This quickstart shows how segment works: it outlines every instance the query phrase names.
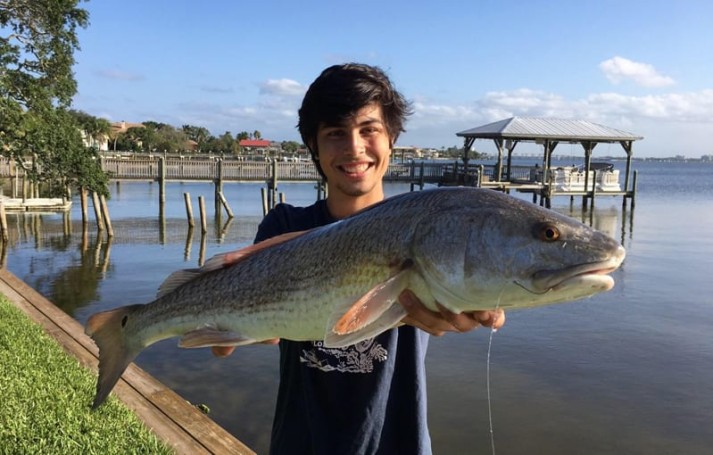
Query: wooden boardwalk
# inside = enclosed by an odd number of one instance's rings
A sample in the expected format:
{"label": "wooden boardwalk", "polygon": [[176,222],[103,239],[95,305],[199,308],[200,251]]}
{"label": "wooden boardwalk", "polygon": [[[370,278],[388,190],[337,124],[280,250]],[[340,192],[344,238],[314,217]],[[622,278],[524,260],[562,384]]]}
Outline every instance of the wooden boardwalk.
{"label": "wooden boardwalk", "polygon": [[[216,200],[224,182],[266,182],[269,189],[275,189],[278,182],[321,182],[321,177],[312,162],[276,161],[271,162],[200,156],[169,156],[165,157],[148,155],[128,157],[101,157],[101,166],[112,180],[135,180],[158,181],[163,189],[165,181],[207,181],[216,183]],[[384,176],[384,181],[410,183],[412,191],[417,186],[423,189],[425,185],[451,186],[455,185],[484,187],[507,192],[514,191],[533,194],[533,201],[537,197],[548,200],[556,196],[581,196],[592,200],[596,196],[623,196],[625,203],[627,198],[634,200],[636,183],[629,189],[629,178],[625,180],[622,191],[577,191],[557,189],[553,181],[542,182],[542,178],[533,178],[533,167],[528,165],[511,165],[503,176],[496,165],[469,164],[467,168],[460,161],[443,161],[429,162],[391,162]],[[0,177],[8,177],[17,181],[18,169],[0,159]]]}
{"label": "wooden boardwalk", "polygon": [[[158,437],[180,454],[254,454],[254,452],[196,408],[144,371],[132,363],[123,374],[112,393],[128,406]],[[98,350],[92,340],[84,334],[84,329],[80,324],[6,269],[0,269],[0,292],[37,323],[41,325],[47,333],[54,337],[67,353],[76,357],[82,365],[96,372],[98,367]],[[87,406],[89,408],[92,397],[87,397]]]}

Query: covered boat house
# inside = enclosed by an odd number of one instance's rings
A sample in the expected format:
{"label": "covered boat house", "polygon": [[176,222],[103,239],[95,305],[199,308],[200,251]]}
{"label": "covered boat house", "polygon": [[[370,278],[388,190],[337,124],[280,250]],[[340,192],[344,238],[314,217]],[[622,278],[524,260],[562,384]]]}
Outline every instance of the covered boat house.
{"label": "covered boat house", "polygon": [[[559,143],[579,143],[583,147],[584,157],[583,192],[566,192],[570,195],[583,195],[585,202],[587,197],[593,197],[594,190],[589,180],[592,167],[591,157],[593,149],[600,143],[619,143],[627,155],[624,188],[620,191],[610,191],[605,194],[623,195],[625,199],[633,196],[633,185],[630,189],[630,179],[633,142],[644,138],[632,133],[583,120],[551,118],[514,117],[455,133],[464,139],[464,162],[467,169],[469,159],[468,154],[476,139],[489,139],[493,141],[498,151],[498,156],[493,177],[496,183],[512,183],[512,154],[519,142],[533,142],[543,146],[542,185],[540,189],[542,198],[547,200],[556,193],[548,178],[551,174],[552,154]],[[505,170],[503,160],[506,153]]]}

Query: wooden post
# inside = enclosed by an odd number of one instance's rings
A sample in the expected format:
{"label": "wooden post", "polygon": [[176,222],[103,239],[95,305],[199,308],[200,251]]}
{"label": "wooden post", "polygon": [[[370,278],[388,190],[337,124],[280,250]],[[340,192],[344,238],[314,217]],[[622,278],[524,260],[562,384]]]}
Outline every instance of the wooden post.
{"label": "wooden post", "polygon": [[192,228],[194,227],[194,221],[191,201],[189,192],[183,192],[185,204],[187,219],[189,227]]}
{"label": "wooden post", "polygon": [[159,183],[159,203],[162,208],[165,203],[165,184],[166,176],[165,161],[164,157],[159,157],[159,173],[158,177]]}
{"label": "wooden post", "polygon": [[114,235],[109,214],[109,210],[107,205],[105,196],[101,194],[100,199],[103,219],[107,229],[107,237],[111,238]]}
{"label": "wooden post", "polygon": [[201,230],[203,236],[207,233],[207,223],[205,205],[204,199],[203,195],[198,197],[201,223]]}
{"label": "wooden post", "polygon": [[225,205],[224,201],[224,197],[222,196],[223,182],[223,159],[218,159],[216,163],[216,177],[214,183],[215,188],[214,189],[215,193],[214,196],[214,205],[216,213],[220,210],[221,202]]}
{"label": "wooden post", "polygon": [[274,208],[277,203],[278,187],[277,164],[276,158],[272,163],[272,183],[271,187],[272,193],[270,198],[271,204],[270,208]]}
{"label": "wooden post", "polygon": [[637,189],[637,187],[638,171],[634,171],[633,174],[632,190],[631,195],[631,199],[632,219],[633,217],[633,210],[635,206],[635,201]]}
{"label": "wooden post", "polygon": [[[413,192],[416,184],[415,171],[415,163],[416,162],[412,161],[409,164],[409,177],[410,191]],[[402,157],[402,165],[403,163],[403,155]]]}
{"label": "wooden post", "polygon": [[269,208],[268,209],[269,206],[267,196],[267,191],[265,187],[261,188],[261,195],[263,211],[263,216],[267,215]]}
{"label": "wooden post", "polygon": [[89,220],[88,217],[88,211],[87,190],[85,187],[80,187],[80,200],[82,217],[82,221],[83,225],[87,225]]}
{"label": "wooden post", "polygon": [[5,208],[4,203],[0,201],[0,228],[3,241],[7,241],[9,236],[8,231],[8,227]]}
{"label": "wooden post", "polygon": [[19,176],[17,167],[13,160],[12,162],[11,160],[11,170],[13,165],[14,165],[14,182],[12,190],[12,197],[17,199],[18,195],[19,183]]}
{"label": "wooden post", "polygon": [[233,218],[234,216],[233,212],[230,207],[227,200],[222,192],[218,193],[219,199],[225,209],[227,214],[229,218]]}
{"label": "wooden post", "polygon": [[95,216],[95,219],[97,223],[97,227],[98,231],[104,231],[104,225],[101,213],[101,208],[99,198],[97,192],[92,192],[92,199]]}
{"label": "wooden post", "polygon": [[[597,172],[595,169],[593,172],[591,198],[591,211],[593,212],[595,204],[596,189],[597,183]],[[586,182],[586,177],[585,180]]]}

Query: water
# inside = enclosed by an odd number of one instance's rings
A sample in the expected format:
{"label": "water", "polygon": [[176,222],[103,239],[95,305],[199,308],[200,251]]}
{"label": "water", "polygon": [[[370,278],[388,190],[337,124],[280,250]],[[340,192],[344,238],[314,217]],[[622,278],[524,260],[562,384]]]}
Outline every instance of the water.
{"label": "water", "polygon": [[[553,200],[554,209],[591,223],[623,242],[628,252],[624,266],[614,274],[617,284],[613,291],[574,303],[508,313],[505,327],[493,335],[490,374],[494,438],[497,453],[599,454],[604,453],[650,454],[669,453],[708,454],[713,444],[713,299],[713,164],[635,162],[634,168],[640,170],[635,211],[622,211],[620,198],[598,198],[594,214],[582,213],[580,201],[561,197]],[[237,218],[233,220],[210,218],[208,235],[203,247],[198,229],[188,237],[182,193],[190,192],[197,215],[197,196],[204,195],[209,213],[213,215],[213,187],[209,184],[168,184],[165,219],[159,220],[158,187],[153,183],[123,183],[111,187],[110,209],[116,236],[109,246],[92,232],[82,241],[78,202],[73,205],[71,233],[64,234],[62,215],[8,215],[14,233],[6,255],[7,267],[83,323],[94,311],[151,299],[163,278],[175,269],[197,266],[203,258],[251,243],[261,216],[259,184],[225,184],[225,193]],[[240,348],[228,359],[216,359],[206,350],[179,350],[172,339],[145,349],[136,362],[189,401],[208,405],[212,418],[260,453],[267,451],[278,376],[277,348],[263,345]],[[489,330],[482,329],[469,333],[432,339],[428,359],[430,425],[435,453],[491,453],[486,377]],[[281,185],[289,203],[305,205],[313,201],[317,191],[309,184]],[[389,195],[408,190],[408,185],[388,185]]]}

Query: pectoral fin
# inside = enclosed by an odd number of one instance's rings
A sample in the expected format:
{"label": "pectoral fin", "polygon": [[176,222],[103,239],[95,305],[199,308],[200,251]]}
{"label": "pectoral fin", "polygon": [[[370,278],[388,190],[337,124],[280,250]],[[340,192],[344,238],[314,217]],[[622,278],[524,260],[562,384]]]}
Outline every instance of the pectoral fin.
{"label": "pectoral fin", "polygon": [[405,268],[382,283],[378,284],[346,309],[338,307],[329,319],[324,341],[326,346],[331,347],[345,346],[374,336],[396,325],[408,312],[397,302],[398,296],[408,286],[410,270]]}
{"label": "pectoral fin", "polygon": [[196,348],[218,346],[238,346],[250,344],[257,342],[255,339],[245,337],[234,332],[221,330],[211,327],[202,327],[202,328],[191,331],[184,334],[179,341],[178,346],[182,348]]}

